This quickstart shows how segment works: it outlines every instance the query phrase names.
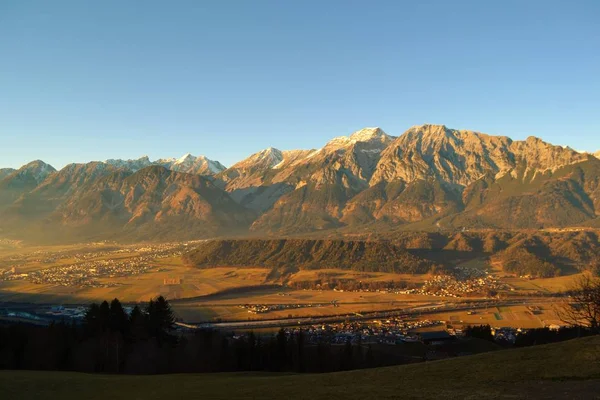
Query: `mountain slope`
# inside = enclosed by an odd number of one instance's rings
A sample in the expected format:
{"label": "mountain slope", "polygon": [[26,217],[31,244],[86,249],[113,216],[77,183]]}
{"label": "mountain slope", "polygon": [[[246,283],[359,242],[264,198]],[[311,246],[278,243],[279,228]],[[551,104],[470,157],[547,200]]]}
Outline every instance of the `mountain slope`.
{"label": "mountain slope", "polygon": [[84,187],[57,208],[51,218],[64,227],[89,232],[97,228],[110,231],[115,230],[125,237],[153,239],[160,238],[192,238],[237,229],[248,225],[253,217],[252,213],[237,204],[223,191],[201,176],[171,171],[159,166],[151,166],[134,173],[120,170],[99,180],[92,187]]}
{"label": "mountain slope", "polygon": [[382,155],[372,179],[372,184],[384,181],[400,180],[410,182],[419,179],[435,178],[448,184],[465,187],[486,174],[493,174],[496,179],[507,174],[529,180],[538,174],[556,170],[561,167],[588,160],[589,156],[561,146],[553,146],[532,136],[524,141],[512,141],[509,137],[488,135],[471,131],[449,129],[442,125],[424,125],[412,127],[390,145]]}
{"label": "mountain slope", "polygon": [[4,179],[7,176],[11,174],[16,171],[15,169],[11,168],[0,168],[0,181]]}
{"label": "mountain slope", "polygon": [[9,174],[0,181],[0,210],[14,202],[22,195],[32,190],[44,180],[48,176],[56,171],[53,167],[40,160],[35,160],[23,166],[19,169]]}
{"label": "mountain slope", "polygon": [[99,162],[92,162],[85,164],[69,164],[59,171],[49,175],[32,190],[24,194],[10,206],[10,208],[2,215],[5,220],[14,220],[15,225],[38,218],[47,218],[60,205],[79,190],[85,187],[93,188],[93,185],[101,178],[117,171],[118,169],[111,165]]}
{"label": "mountain slope", "polygon": [[[534,137],[519,141],[472,131],[450,129],[442,125],[413,126],[399,137],[389,136],[379,128],[364,128],[347,136],[335,137],[319,149],[287,151],[271,148],[258,152],[226,169],[219,162],[188,154],[178,159],[108,160],[104,163],[72,164],[59,171],[40,161],[35,161],[17,170],[0,170],[0,229],[22,236],[37,229],[66,231],[76,226],[107,235],[147,238],[161,236],[160,230],[170,228],[164,235],[171,237],[201,235],[209,236],[215,232],[258,235],[349,235],[363,237],[371,235],[393,235],[400,231],[475,229],[526,229],[580,227],[600,227],[600,159],[562,146],[554,146]],[[130,183],[131,179],[145,175],[144,182]],[[175,228],[175,219],[180,219],[181,228]],[[135,230],[136,223],[143,225],[143,229]]]}
{"label": "mountain slope", "polygon": [[252,155],[246,159],[239,162],[216,176],[215,183],[230,193],[232,197],[242,205],[260,212],[266,211],[283,195],[294,189],[294,183],[285,180],[297,164],[314,153],[314,150],[301,150],[283,151],[273,148],[268,148]]}
{"label": "mountain slope", "polygon": [[560,168],[551,174],[539,174],[527,184],[508,175],[494,181],[479,182],[467,188],[464,193],[465,211],[440,222],[444,226],[487,227],[505,229],[556,227],[564,227],[584,224],[597,218],[600,214],[600,160],[592,159],[587,161]]}
{"label": "mountain slope", "polygon": [[[470,131],[458,131],[438,125],[424,125],[411,128],[384,150],[370,181],[370,188],[350,201],[344,211],[343,221],[377,221],[395,224],[407,224],[429,221],[419,226],[440,227],[438,220],[451,215],[462,215],[463,210],[471,216],[468,223],[461,219],[459,226],[516,228],[546,226],[563,226],[570,223],[577,224],[595,218],[593,194],[598,185],[593,183],[584,190],[585,182],[558,182],[557,177],[563,170],[575,165],[597,163],[595,158],[558,146],[553,146],[533,137],[523,141],[513,141],[506,137],[488,135]],[[567,211],[565,218],[555,218],[552,211],[556,208]],[[446,220],[446,228],[457,227]],[[599,171],[595,171],[589,176],[592,181]]]}
{"label": "mountain slope", "polygon": [[252,229],[258,231],[292,233],[329,229],[341,226],[342,211],[347,201],[368,187],[372,175],[381,153],[393,139],[379,128],[366,128],[346,137],[334,138],[322,148],[310,154],[305,158],[296,162],[286,174],[279,173],[280,179],[295,189],[283,195],[253,224]]}

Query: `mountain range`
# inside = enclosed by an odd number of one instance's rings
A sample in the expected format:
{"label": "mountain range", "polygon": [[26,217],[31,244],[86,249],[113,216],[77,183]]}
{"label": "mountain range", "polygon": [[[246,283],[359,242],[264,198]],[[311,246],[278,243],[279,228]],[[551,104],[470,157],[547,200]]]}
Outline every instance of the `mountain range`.
{"label": "mountain range", "polygon": [[274,148],[265,149],[227,168],[217,161],[188,154],[180,158],[151,161],[146,156],[136,160],[113,160],[67,165],[59,171],[37,159],[18,169],[0,169],[0,236],[45,242],[90,239],[165,240],[234,235],[314,235],[364,237],[393,235],[403,230],[526,229],[580,227],[600,227],[600,152],[594,155],[547,143],[533,136],[522,141],[465,130],[450,129],[442,125],[413,126],[397,138],[378,128],[366,128],[345,136],[336,137],[319,149],[282,151]]}

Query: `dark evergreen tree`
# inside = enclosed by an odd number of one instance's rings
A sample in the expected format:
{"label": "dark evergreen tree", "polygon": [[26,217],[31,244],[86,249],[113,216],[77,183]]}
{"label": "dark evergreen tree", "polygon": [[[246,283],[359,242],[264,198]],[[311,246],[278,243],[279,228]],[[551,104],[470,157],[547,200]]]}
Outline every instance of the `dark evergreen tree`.
{"label": "dark evergreen tree", "polygon": [[141,309],[138,305],[135,305],[131,312],[129,316],[129,329],[130,339],[134,341],[145,340],[148,338],[147,316]]}
{"label": "dark evergreen tree", "polygon": [[108,329],[109,328],[110,320],[110,307],[109,303],[105,300],[100,304],[99,311],[99,319],[101,330],[104,331]]}
{"label": "dark evergreen tree", "polygon": [[304,333],[301,328],[297,335],[296,342],[297,340],[297,366],[296,371],[301,373],[305,371],[304,359],[304,355],[305,341]]}
{"label": "dark evergreen tree", "polygon": [[353,368],[353,348],[350,336],[348,337],[345,342],[343,349],[341,349],[340,362],[340,370],[349,370]]}
{"label": "dark evergreen tree", "polygon": [[127,315],[122,306],[119,300],[115,298],[112,301],[110,305],[109,316],[109,326],[112,331],[119,332],[124,336],[126,332],[128,327],[128,319]]}
{"label": "dark evergreen tree", "polygon": [[464,330],[465,336],[470,337],[477,338],[489,341],[494,341],[494,337],[492,333],[490,325],[479,325],[477,326],[469,326]]}
{"label": "dark evergreen tree", "polygon": [[276,358],[275,366],[275,370],[279,371],[283,371],[286,367],[287,359],[287,338],[285,332],[282,327],[278,332],[276,338],[276,351],[275,360]]}
{"label": "dark evergreen tree", "polygon": [[375,366],[373,352],[372,347],[369,343],[366,354],[366,366],[367,368],[371,368]]}
{"label": "dark evergreen tree", "polygon": [[101,330],[100,309],[98,305],[94,303],[90,305],[90,306],[86,312],[83,323],[85,328],[87,336],[94,336],[100,332]]}
{"label": "dark evergreen tree", "polygon": [[161,342],[166,339],[170,338],[169,334],[173,327],[175,321],[174,314],[167,300],[163,296],[159,296],[156,300],[150,300],[146,310],[148,327],[150,335],[156,338]]}

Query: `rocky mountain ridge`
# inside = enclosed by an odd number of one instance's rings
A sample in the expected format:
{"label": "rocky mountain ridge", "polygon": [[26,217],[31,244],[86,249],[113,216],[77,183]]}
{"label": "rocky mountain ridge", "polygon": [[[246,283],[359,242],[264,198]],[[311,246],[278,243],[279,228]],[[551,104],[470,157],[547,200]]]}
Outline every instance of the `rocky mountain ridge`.
{"label": "rocky mountain ridge", "polygon": [[97,231],[99,236],[155,237],[206,236],[233,232],[256,235],[360,235],[408,230],[560,228],[578,226],[600,227],[600,160],[592,155],[553,145],[534,137],[519,141],[472,131],[450,129],[442,125],[413,126],[399,137],[390,136],[379,128],[366,128],[345,136],[335,137],[319,149],[285,151],[269,148],[254,154],[228,168],[203,156],[186,155],[180,158],[151,161],[146,156],[136,160],[115,160],[68,165],[59,171],[38,160],[16,170],[0,170],[0,233],[11,232],[23,236],[41,226],[59,231]]}
{"label": "rocky mountain ridge", "polygon": [[180,158],[175,158],[159,159],[151,162],[148,156],[144,156],[138,159],[123,160],[121,159],[108,159],[104,163],[120,168],[128,169],[134,172],[146,167],[154,165],[158,165],[174,171],[202,175],[214,175],[226,169],[220,162],[209,159],[202,155],[196,157],[188,153]]}

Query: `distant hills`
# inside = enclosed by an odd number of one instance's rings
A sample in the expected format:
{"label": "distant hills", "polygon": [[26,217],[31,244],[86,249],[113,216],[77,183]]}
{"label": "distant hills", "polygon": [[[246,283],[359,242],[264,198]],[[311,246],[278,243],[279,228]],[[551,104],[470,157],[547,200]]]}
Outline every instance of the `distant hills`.
{"label": "distant hills", "polygon": [[185,255],[185,261],[193,265],[201,267],[235,266],[244,267],[261,267],[270,268],[282,275],[304,269],[348,269],[369,272],[411,273],[422,274],[432,271],[437,265],[432,261],[420,258],[410,253],[403,247],[388,241],[366,242],[362,241],[320,240],[286,239],[270,240],[258,240],[218,240],[205,242]]}
{"label": "distant hills", "polygon": [[600,160],[596,156],[549,144],[535,137],[522,141],[465,130],[454,130],[441,125],[414,126],[398,137],[390,136],[379,128],[365,128],[347,136],[336,137],[319,149],[283,151],[269,147],[228,168],[203,156],[186,155],[182,158],[151,161],[146,157],[135,160],[112,160],[68,165],[59,171],[42,161],[34,161],[16,170],[0,168],[0,236],[38,241],[52,241],[97,239],[167,240],[230,235],[311,235],[367,237],[374,235],[390,236],[402,231],[438,231],[472,229],[500,230],[579,227],[600,227]]}
{"label": "distant hills", "polygon": [[349,269],[367,272],[386,272],[420,274],[451,269],[456,265],[472,259],[484,258],[505,272],[521,276],[550,277],[584,271],[590,271],[597,275],[600,271],[600,256],[599,233],[594,231],[548,232],[542,231],[480,231],[476,232],[400,232],[385,240],[368,241],[331,239],[258,239],[236,240],[209,240],[193,248],[184,257],[188,264],[203,268],[226,266],[269,268],[280,278],[303,269]]}

